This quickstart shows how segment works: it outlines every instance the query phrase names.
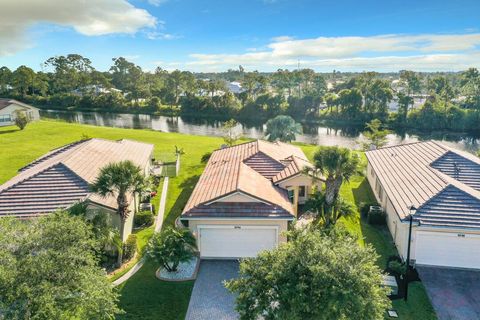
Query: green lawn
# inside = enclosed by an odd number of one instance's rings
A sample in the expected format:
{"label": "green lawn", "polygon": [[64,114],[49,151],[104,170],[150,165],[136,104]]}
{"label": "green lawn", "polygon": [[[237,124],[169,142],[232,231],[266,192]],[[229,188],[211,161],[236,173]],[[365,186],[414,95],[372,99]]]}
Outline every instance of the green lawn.
{"label": "green lawn", "polygon": [[[175,145],[184,149],[185,153],[182,157],[179,176],[170,179],[164,226],[171,226],[180,213],[205,166],[199,161],[202,155],[219,147],[222,143],[222,139],[213,137],[192,136],[173,133],[164,133],[147,130],[122,129],[90,126],[52,121],[42,121],[29,124],[23,132],[13,127],[0,128],[0,144],[3,150],[10,151],[0,153],[0,184],[14,176],[19,168],[52,149],[80,139],[82,135],[112,139],[126,138],[155,144],[155,156],[159,158],[174,152]],[[147,262],[133,277],[119,288],[121,295],[120,305],[127,312],[118,319],[184,319],[194,282],[175,283],[165,282],[156,279],[154,274],[157,266]],[[358,214],[341,221],[347,228],[358,236],[361,245],[367,243],[373,245],[379,254],[378,264],[383,270],[388,256],[397,253],[387,229],[367,225]],[[399,311],[400,319],[436,319],[421,283],[412,283],[410,291],[409,302],[395,301],[393,306]],[[341,190],[342,196],[356,204],[373,201],[373,195],[364,177],[357,176],[351,179],[350,183],[344,185]],[[139,232],[138,235],[144,245],[151,234],[152,230],[148,228]],[[311,157],[316,146],[301,145],[307,156]]]}

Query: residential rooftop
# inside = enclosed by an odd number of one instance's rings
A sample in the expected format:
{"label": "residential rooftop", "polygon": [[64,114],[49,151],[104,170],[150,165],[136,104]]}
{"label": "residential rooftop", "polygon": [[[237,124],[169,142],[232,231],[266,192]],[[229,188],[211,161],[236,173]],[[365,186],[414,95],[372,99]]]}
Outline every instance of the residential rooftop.
{"label": "residential rooftop", "polygon": [[480,227],[479,221],[480,217],[480,159],[468,153],[453,149],[433,141],[427,141],[382,148],[366,152],[367,159],[373,168],[382,186],[388,195],[394,209],[402,220],[410,215],[409,209],[412,205],[416,207],[415,219],[419,221],[424,225],[439,226]]}
{"label": "residential rooftop", "polygon": [[20,217],[25,217],[46,214],[62,208],[66,208],[79,201],[87,199],[92,202],[114,210],[118,207],[114,196],[105,198],[90,192],[89,185],[93,183],[101,168],[110,163],[128,160],[143,168],[150,160],[154,145],[128,140],[113,141],[94,138],[73,143],[54,150],[39,158],[28,165],[20,169],[18,175],[0,186],[0,215],[14,215]]}
{"label": "residential rooftop", "polygon": [[[204,171],[183,211],[182,217],[207,216],[215,216],[220,209],[233,216],[270,217],[292,217],[294,210],[286,191],[275,184],[302,172],[304,166],[310,165],[303,151],[299,148],[285,143],[277,142],[273,143],[260,140],[250,142],[214,151],[211,156]],[[259,209],[258,204],[253,205],[255,210],[246,210],[245,204],[240,208],[233,204],[217,204],[213,207],[211,203],[237,193],[240,193],[252,198],[252,202],[262,202],[266,204]]]}

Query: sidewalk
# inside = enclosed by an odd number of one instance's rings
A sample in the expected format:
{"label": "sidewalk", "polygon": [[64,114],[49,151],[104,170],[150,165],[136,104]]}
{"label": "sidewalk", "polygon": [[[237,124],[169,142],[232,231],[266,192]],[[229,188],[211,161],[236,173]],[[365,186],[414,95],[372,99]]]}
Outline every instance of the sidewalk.
{"label": "sidewalk", "polygon": [[[155,220],[154,225],[154,231],[155,233],[160,231],[162,227],[163,223],[164,216],[166,204],[166,200],[168,191],[169,178],[165,177],[164,179],[162,191],[160,200],[158,213]],[[145,261],[145,257],[142,257],[127,273],[113,282],[113,286],[117,286],[128,280],[132,276],[142,267]]]}

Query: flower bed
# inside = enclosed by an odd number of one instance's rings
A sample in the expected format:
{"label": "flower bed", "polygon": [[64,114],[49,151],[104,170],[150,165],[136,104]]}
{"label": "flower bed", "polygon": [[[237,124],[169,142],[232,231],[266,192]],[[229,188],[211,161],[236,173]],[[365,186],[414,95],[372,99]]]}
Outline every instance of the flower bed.
{"label": "flower bed", "polygon": [[200,259],[196,257],[188,262],[180,263],[176,272],[169,272],[165,269],[163,267],[159,268],[156,272],[156,277],[161,280],[168,281],[183,281],[194,280],[196,277],[200,263]]}

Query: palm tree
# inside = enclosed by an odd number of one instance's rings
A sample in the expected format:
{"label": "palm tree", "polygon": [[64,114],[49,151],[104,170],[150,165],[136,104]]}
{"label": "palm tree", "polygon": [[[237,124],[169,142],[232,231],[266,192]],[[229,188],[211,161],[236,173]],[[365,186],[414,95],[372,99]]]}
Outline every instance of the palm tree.
{"label": "palm tree", "polygon": [[[129,204],[128,193],[136,193],[140,192],[144,185],[145,181],[141,168],[135,165],[132,161],[127,160],[122,162],[108,164],[100,170],[100,173],[94,182],[91,187],[92,191],[104,197],[111,196],[115,196],[116,198],[118,207],[117,212],[120,217],[120,235],[123,235],[124,224],[130,213]],[[122,259],[122,252],[119,250],[118,260],[118,264],[121,265]]]}
{"label": "palm tree", "polygon": [[296,134],[302,134],[302,129],[301,124],[295,122],[295,121],[291,116],[280,115],[276,117],[267,121],[265,135],[269,141],[274,141],[279,140],[283,142],[290,142],[296,139]]}
{"label": "palm tree", "polygon": [[325,192],[323,198],[318,200],[324,202],[323,210],[327,225],[335,221],[329,221],[329,217],[333,217],[332,212],[337,211],[337,213],[339,208],[334,210],[335,205],[339,206],[342,203],[339,200],[339,191],[344,181],[348,181],[354,174],[358,172],[359,161],[359,157],[346,148],[336,147],[320,147],[314,155],[314,168],[309,170],[313,172],[309,174],[317,177],[321,175],[325,178]]}

